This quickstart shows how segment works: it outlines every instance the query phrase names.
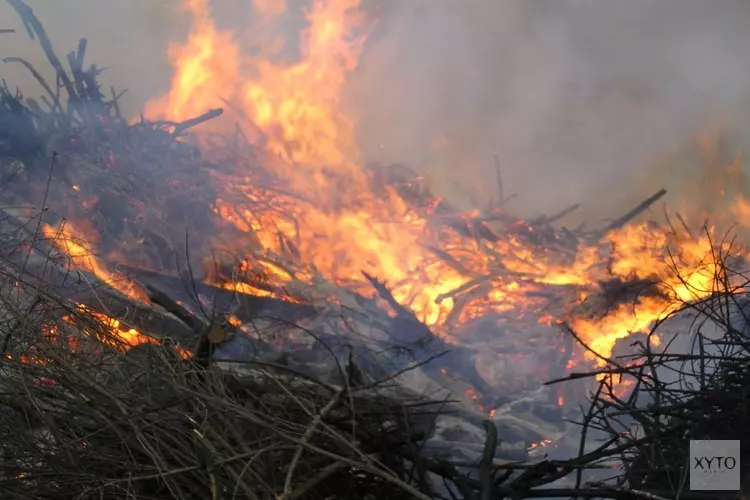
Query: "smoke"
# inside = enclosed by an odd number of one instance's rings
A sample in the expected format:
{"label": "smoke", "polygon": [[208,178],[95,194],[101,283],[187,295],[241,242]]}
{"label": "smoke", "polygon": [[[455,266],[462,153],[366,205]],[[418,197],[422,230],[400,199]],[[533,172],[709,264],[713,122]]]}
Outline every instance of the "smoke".
{"label": "smoke", "polygon": [[[643,194],[661,187],[664,179],[648,171],[654,156],[677,147],[688,135],[719,121],[744,134],[747,129],[746,108],[750,103],[750,31],[746,30],[750,4],[741,0],[634,0],[614,3],[591,0],[522,0],[402,1],[365,0],[379,11],[379,20],[348,89],[347,108],[357,124],[362,147],[369,160],[402,162],[423,171],[446,193],[467,207],[482,206],[497,195],[493,158],[496,152],[501,160],[506,195],[519,194],[513,205],[524,212],[550,212],[571,203],[584,202],[589,218],[615,214]],[[166,55],[169,40],[183,40],[189,20],[179,16],[180,0],[137,0],[114,2],[96,0],[30,1],[62,56],[83,37],[90,39],[88,60],[108,67],[102,83],[130,90],[120,104],[134,115],[147,100],[167,91],[171,72]],[[20,29],[15,35],[0,35],[0,53],[26,58],[54,82],[38,45],[27,37],[11,8],[0,1],[1,27]],[[222,24],[250,23],[250,0],[215,2],[215,14]],[[42,92],[23,67],[1,64],[2,76],[32,97]],[[285,30],[290,48],[296,43],[289,27],[299,29],[303,0],[286,2],[292,13]]]}
{"label": "smoke", "polygon": [[750,104],[750,33],[745,27],[750,19],[750,4],[739,0],[680,0],[604,2],[593,0],[544,1],[504,0],[466,0],[461,2],[415,0],[387,3],[353,82],[349,102],[358,123],[361,141],[369,158],[418,165],[442,186],[443,191],[462,198],[465,205],[482,205],[497,191],[492,157],[496,151],[502,163],[506,195],[517,191],[520,195],[513,205],[527,212],[549,212],[580,201],[588,202],[588,216],[601,217],[602,210],[614,213],[633,203],[633,196],[658,189],[663,179],[649,178],[647,170],[653,157],[678,146],[689,135],[719,121],[744,132]]}

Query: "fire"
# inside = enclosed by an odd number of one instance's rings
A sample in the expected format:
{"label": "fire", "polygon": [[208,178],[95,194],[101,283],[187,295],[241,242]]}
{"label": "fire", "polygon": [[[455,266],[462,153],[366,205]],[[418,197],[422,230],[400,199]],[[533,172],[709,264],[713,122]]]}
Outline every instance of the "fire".
{"label": "fire", "polygon": [[528,451],[534,450],[539,448],[543,448],[547,446],[553,442],[549,439],[545,439],[540,442],[536,443],[532,443],[528,448]]}
{"label": "fire", "polygon": [[185,7],[193,15],[193,28],[185,45],[172,45],[169,49],[169,57],[179,69],[175,75],[171,91],[165,99],[148,103],[144,115],[166,117],[164,111],[169,110],[169,117],[177,119],[199,115],[214,105],[218,96],[216,92],[222,89],[224,83],[221,79],[226,78],[228,82],[236,81],[239,77],[237,66],[240,52],[239,46],[235,44],[230,33],[219,31],[211,17],[207,0],[188,0]]}
{"label": "fire", "polygon": [[[616,341],[628,337],[631,333],[647,331],[652,323],[673,313],[685,303],[705,297],[719,289],[717,281],[723,272],[717,254],[720,250],[708,235],[681,242],[677,248],[670,248],[670,241],[666,232],[643,225],[623,228],[607,238],[607,242],[615,248],[615,259],[612,264],[611,274],[624,278],[632,277],[658,280],[661,294],[654,296],[641,296],[636,304],[621,303],[603,318],[576,318],[572,320],[573,329],[578,333],[591,349],[605,357],[609,356]],[[605,361],[588,352],[585,357],[595,361],[597,365],[603,365]],[[654,346],[658,346],[659,338],[654,336],[651,340]]]}
{"label": "fire", "polygon": [[[119,320],[108,315],[91,310],[90,308],[83,304],[78,304],[77,308],[80,314],[94,319],[112,335],[118,338],[128,347],[132,347],[140,344],[156,342],[153,338],[142,334],[133,328],[123,328]],[[75,317],[71,315],[65,315],[62,320],[72,324],[77,324]],[[107,342],[106,338],[100,336],[100,340]]]}
{"label": "fire", "polygon": [[[302,35],[299,62],[290,66],[279,66],[267,60],[256,60],[257,78],[242,83],[244,109],[249,110],[252,121],[265,131],[276,131],[268,136],[267,148],[304,172],[313,174],[312,185],[326,184],[325,169],[334,168],[339,174],[344,171],[360,182],[365,182],[362,170],[357,167],[353,124],[340,112],[340,101],[347,74],[356,68],[365,37],[356,35],[362,27],[363,15],[358,9],[359,0],[345,0],[334,2],[317,0],[307,14],[308,28]],[[292,177],[304,181],[297,172]]]}
{"label": "fire", "polygon": [[[213,17],[208,0],[182,0],[193,20],[185,43],[172,43],[168,54],[175,71],[169,91],[146,105],[145,118],[180,122],[220,106],[228,108],[230,116],[204,123],[195,135],[204,156],[224,165],[222,151],[214,146],[213,138],[235,136],[238,126],[251,147],[251,158],[239,158],[224,171],[211,173],[220,195],[211,204],[213,213],[234,236],[226,249],[238,256],[233,276],[210,272],[211,263],[206,263],[205,281],[218,286],[258,296],[277,296],[286,286],[300,281],[311,286],[319,278],[370,296],[374,292],[363,272],[385,282],[397,300],[448,341],[462,342],[454,327],[491,314],[528,316],[549,327],[564,321],[598,356],[588,352],[566,362],[569,369],[585,363],[604,365],[618,340],[648,329],[654,322],[674,312],[684,302],[702,298],[715,291],[721,270],[715,233],[685,237],[647,223],[616,229],[598,239],[580,239],[579,248],[534,244],[535,225],[523,222],[478,228],[479,213],[451,214],[465,224],[466,232],[437,222],[441,200],[433,196],[414,204],[408,189],[420,190],[419,180],[408,180],[408,187],[381,180],[380,173],[366,169],[356,139],[356,126],[344,111],[342,96],[350,73],[358,66],[371,25],[358,0],[312,0],[295,59],[291,63],[274,29],[287,7],[285,1],[253,0],[256,28],[237,33],[221,28]],[[96,233],[82,220],[57,227],[43,225],[43,233],[71,258],[72,264],[93,274],[132,299],[148,301],[143,289],[111,270],[104,259],[91,254],[87,247],[97,246]],[[638,279],[659,282],[654,293],[618,303],[603,316],[593,316],[586,307],[611,280],[626,282]],[[130,346],[150,341],[147,335],[121,327],[118,320],[84,308],[80,311],[99,319]],[[541,310],[546,300],[541,294],[553,286],[570,294],[568,307],[559,314]],[[750,218],[750,203],[740,198],[728,211],[746,223]],[[450,138],[440,136],[430,147],[443,149]],[[88,207],[100,203],[97,197],[81,202]],[[498,237],[479,237],[482,228]],[[246,50],[262,38],[258,51]],[[115,154],[110,152],[109,165],[115,165]]]}
{"label": "fire", "polygon": [[137,285],[123,276],[109,271],[106,264],[94,255],[85,245],[92,245],[92,237],[76,237],[76,229],[70,222],[66,222],[56,229],[49,224],[43,223],[41,227],[44,235],[53,241],[56,246],[70,258],[72,266],[76,266],[95,275],[100,279],[128,297],[138,300],[147,301],[147,293]]}
{"label": "fire", "polygon": [[[105,344],[118,351],[124,353],[137,345],[146,344],[159,344],[156,338],[145,335],[133,328],[125,327],[120,320],[103,313],[95,311],[83,304],[75,304],[75,311],[62,315],[59,322],[43,323],[41,328],[45,341],[30,345],[22,352],[18,354],[4,353],[6,360],[18,362],[24,365],[40,367],[51,366],[56,363],[56,359],[48,348],[48,343],[76,354],[86,351],[85,345],[91,346],[96,345],[91,353],[97,355],[101,353],[99,346]],[[172,345],[171,349],[178,355],[184,359],[188,359],[192,356],[191,352],[176,345]],[[55,380],[42,376],[38,376],[35,381],[40,384],[55,385]],[[84,337],[97,340],[97,344],[85,343]]]}
{"label": "fire", "polygon": [[[94,336],[100,341],[122,351],[126,351],[133,347],[143,344],[159,344],[158,340],[135,329],[126,326],[118,319],[107,314],[95,311],[84,304],[76,304],[77,314],[68,314],[62,317],[62,321],[73,326],[78,330]],[[184,359],[190,358],[192,353],[176,345],[170,347]],[[89,318],[94,320],[96,324],[93,328],[81,323],[80,318]],[[67,343],[75,348],[76,343],[69,338]]]}
{"label": "fire", "polygon": [[[255,179],[239,172],[236,178],[218,179],[243,193],[245,200],[229,197],[216,200],[214,210],[223,220],[260,241],[259,255],[285,256],[284,240],[293,242],[302,262],[334,282],[360,290],[369,290],[362,270],[387,282],[398,301],[409,306],[425,323],[439,330],[457,305],[452,295],[457,289],[487,287],[486,296],[461,312],[459,322],[482,315],[481,309],[502,312],[516,309],[522,311],[540,301],[532,296],[543,285],[568,285],[578,287],[576,302],[583,303],[600,281],[613,277],[625,280],[634,278],[659,280],[660,294],[620,305],[603,317],[593,318],[576,310],[565,319],[592,349],[605,358],[611,355],[614,344],[634,332],[647,330],[653,322],[674,311],[682,302],[706,296],[714,290],[719,264],[705,258],[714,254],[709,237],[681,240],[645,224],[613,231],[601,241],[581,245],[572,260],[553,251],[539,251],[512,234],[491,242],[437,231],[428,223],[430,212],[417,213],[394,188],[375,189],[371,174],[363,167],[355,139],[355,126],[342,110],[341,95],[350,72],[357,67],[367,35],[366,19],[358,0],[315,0],[306,15],[307,27],[301,35],[297,61],[281,63],[275,57],[282,44],[276,39],[269,40],[256,55],[247,56],[241,48],[250,42],[217,27],[205,0],[184,0],[194,19],[186,42],[170,47],[169,55],[175,71],[170,92],[148,104],[145,116],[156,119],[185,120],[225,101],[237,112],[248,140],[267,151],[262,166],[292,191],[291,197],[262,191]],[[254,1],[259,33],[266,33],[286,8],[285,2]],[[466,273],[449,265],[426,250],[425,242],[432,243],[459,259]],[[475,286],[471,282],[478,276],[490,276],[499,264],[519,279],[495,276]],[[216,120],[203,131],[232,133],[234,124]],[[265,211],[252,208],[261,198],[284,207],[281,211]],[[604,361],[587,352],[586,359],[601,365]],[[540,315],[540,322],[553,324],[550,315]],[[734,210],[740,214],[750,210],[738,203]]]}
{"label": "fire", "polygon": [[[231,32],[219,30],[211,16],[207,0],[188,0],[186,6],[193,16],[192,30],[184,45],[173,45],[168,52],[176,71],[168,95],[147,104],[146,117],[184,120],[200,114],[225,100],[237,105],[252,124],[250,132],[260,129],[268,150],[283,159],[276,167],[286,169],[285,178],[295,183],[296,190],[311,194],[330,183],[329,170],[363,186],[368,182],[357,161],[357,151],[353,124],[340,110],[342,90],[349,72],[356,68],[365,38],[362,12],[358,9],[359,0],[343,0],[334,2],[316,0],[306,16],[309,26],[301,36],[300,61],[291,65],[283,65],[272,62],[274,46],[255,57],[243,57],[240,42]],[[258,13],[273,17],[279,14],[284,2],[272,6],[266,1],[257,1],[253,3]]]}
{"label": "fire", "polygon": [[[303,259],[339,282],[367,288],[361,274],[363,270],[392,284],[402,283],[393,291],[397,299],[410,302],[427,324],[438,323],[450,310],[450,300],[436,305],[437,297],[461,285],[464,278],[447,267],[436,264],[424,266],[426,253],[419,241],[426,229],[426,220],[408,213],[407,205],[392,188],[377,194],[372,189],[370,176],[361,168],[353,123],[341,112],[341,94],[349,72],[356,68],[366,36],[364,17],[357,0],[331,2],[316,0],[307,14],[308,27],[301,36],[299,61],[290,65],[274,63],[268,54],[244,58],[240,56],[239,42],[229,33],[218,30],[204,1],[192,0],[186,3],[194,18],[191,32],[184,45],[171,47],[170,53],[175,69],[171,92],[147,105],[146,116],[153,118],[186,119],[220,103],[219,97],[238,106],[253,125],[250,130],[260,129],[268,157],[266,161],[278,177],[309,202],[293,207],[298,229],[270,214],[263,215],[223,199],[216,200],[215,211],[239,230],[257,235],[267,250],[279,251],[279,232],[296,242]],[[240,184],[250,202],[256,198],[252,182],[249,178],[246,187]],[[416,283],[409,278],[421,268],[427,279]],[[269,13],[267,1],[254,5],[260,13]],[[238,66],[248,69],[238,74]]]}

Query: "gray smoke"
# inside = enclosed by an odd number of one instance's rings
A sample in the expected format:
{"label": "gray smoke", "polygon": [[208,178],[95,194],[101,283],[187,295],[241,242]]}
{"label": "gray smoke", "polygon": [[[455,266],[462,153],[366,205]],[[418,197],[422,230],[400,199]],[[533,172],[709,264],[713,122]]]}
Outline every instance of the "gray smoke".
{"label": "gray smoke", "polygon": [[[612,2],[589,0],[471,0],[457,1],[411,0],[407,2],[388,2],[357,74],[350,101],[357,115],[362,143],[371,158],[403,161],[430,170],[447,192],[464,197],[464,203],[477,205],[486,200],[495,188],[493,154],[500,154],[507,191],[518,191],[521,196],[515,205],[526,211],[552,211],[569,203],[605,201],[603,208],[614,212],[633,203],[634,188],[641,195],[660,188],[657,178],[652,186],[643,185],[644,172],[653,156],[675,147],[688,135],[718,120],[746,132],[746,116],[750,116],[750,32],[745,28],[750,20],[750,3],[738,0],[675,0]],[[451,140],[440,153],[429,149],[430,143],[444,134]],[[641,186],[627,187],[623,183],[638,176]],[[602,206],[588,213],[599,217]]]}

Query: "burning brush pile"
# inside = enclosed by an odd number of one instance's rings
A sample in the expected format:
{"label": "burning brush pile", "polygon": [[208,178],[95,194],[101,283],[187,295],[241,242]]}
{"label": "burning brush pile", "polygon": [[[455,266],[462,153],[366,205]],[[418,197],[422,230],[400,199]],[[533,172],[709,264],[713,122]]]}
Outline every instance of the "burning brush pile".
{"label": "burning brush pile", "polygon": [[[508,212],[499,171],[500,203],[481,213],[460,212],[409,169],[398,165],[361,165],[351,123],[339,110],[342,85],[356,62],[366,34],[356,0],[313,3],[296,64],[277,65],[262,51],[249,57],[213,22],[205,1],[187,1],[195,22],[186,43],[170,50],[176,73],[170,93],[150,103],[139,120],[122,116],[115,91],[105,92],[98,83],[99,68],[85,64],[86,40],[61,60],[31,9],[20,0],[8,0],[31,37],[38,40],[57,78],[50,83],[27,61],[9,56],[4,63],[25,66],[46,92],[38,99],[26,98],[8,86],[0,88],[0,217],[2,306],[0,310],[0,490],[9,498],[445,498],[450,494],[470,499],[583,495],[641,499],[618,485],[589,488],[536,490],[606,458],[632,464],[621,452],[640,448],[641,440],[623,446],[624,430],[593,452],[582,439],[577,459],[528,462],[571,441],[564,419],[598,384],[594,405],[631,404],[650,387],[645,362],[616,356],[634,345],[653,362],[655,349],[669,340],[651,327],[696,304],[720,296],[740,297],[739,267],[748,253],[742,245],[731,244],[701,218],[664,211],[664,223],[636,221],[666,194],[662,189],[604,228],[571,230],[560,224],[575,207],[527,221]],[[712,172],[732,176],[732,185],[743,186],[737,166],[714,163]],[[750,205],[738,196],[730,208],[740,218]],[[583,383],[543,385],[550,380],[572,378]]]}

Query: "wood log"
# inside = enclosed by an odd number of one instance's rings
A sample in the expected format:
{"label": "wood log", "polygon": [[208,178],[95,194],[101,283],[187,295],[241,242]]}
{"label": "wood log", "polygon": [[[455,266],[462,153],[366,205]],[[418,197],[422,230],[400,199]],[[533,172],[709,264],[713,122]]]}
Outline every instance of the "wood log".
{"label": "wood log", "polygon": [[654,203],[664,196],[668,192],[664,189],[661,189],[639,204],[630,211],[608,225],[603,232],[604,235],[609,232],[620,228],[624,226],[647,209]]}

